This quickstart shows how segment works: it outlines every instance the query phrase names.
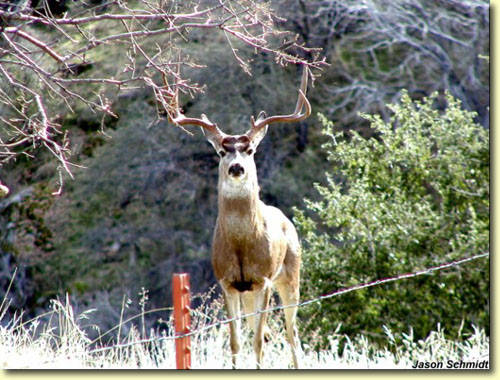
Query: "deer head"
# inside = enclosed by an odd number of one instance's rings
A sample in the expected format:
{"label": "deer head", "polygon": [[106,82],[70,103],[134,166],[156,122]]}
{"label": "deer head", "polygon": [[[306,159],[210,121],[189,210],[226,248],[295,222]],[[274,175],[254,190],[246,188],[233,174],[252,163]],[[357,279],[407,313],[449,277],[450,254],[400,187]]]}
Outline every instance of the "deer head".
{"label": "deer head", "polygon": [[189,125],[198,125],[202,128],[207,139],[220,157],[219,170],[219,181],[225,182],[228,188],[232,188],[237,191],[228,191],[228,195],[232,194],[236,196],[245,191],[253,191],[252,187],[257,186],[257,177],[254,156],[258,146],[266,134],[270,124],[281,122],[298,122],[308,117],[311,112],[311,106],[306,97],[307,84],[309,72],[307,66],[304,66],[296,107],[292,114],[267,117],[264,112],[260,113],[256,120],[251,115],[251,127],[244,135],[229,135],[221,131],[216,124],[210,121],[204,114],[199,118],[190,118],[181,113],[178,103],[178,91],[176,91],[170,102],[169,113],[170,122],[180,126]]}

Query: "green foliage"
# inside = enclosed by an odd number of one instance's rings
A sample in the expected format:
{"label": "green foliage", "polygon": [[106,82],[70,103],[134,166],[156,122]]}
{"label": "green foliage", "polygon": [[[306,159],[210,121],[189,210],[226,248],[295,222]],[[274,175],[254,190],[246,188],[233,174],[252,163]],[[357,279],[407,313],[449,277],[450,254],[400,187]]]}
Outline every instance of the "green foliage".
{"label": "green foliage", "polygon": [[[461,109],[460,102],[447,93],[443,96],[436,93],[420,101],[412,101],[404,91],[400,103],[388,106],[393,113],[387,123],[378,115],[363,115],[375,132],[374,137],[366,139],[354,131],[349,139],[333,131],[332,123],[321,117],[329,140],[324,146],[331,166],[325,186],[315,185],[322,198],[318,202],[307,201],[307,211],[296,211],[295,221],[305,242],[302,298],[307,299],[355,284],[417,270],[489,251],[489,136],[485,129],[474,123],[475,114]],[[439,322],[449,334],[455,334],[464,320],[466,327],[472,322],[489,329],[489,263],[482,259],[477,261],[426,276],[350,293],[301,310],[304,331],[319,330],[325,338],[341,323],[343,332],[349,335],[362,334],[376,338],[383,336],[383,325],[394,331],[406,331],[412,326],[417,337],[425,337]]]}

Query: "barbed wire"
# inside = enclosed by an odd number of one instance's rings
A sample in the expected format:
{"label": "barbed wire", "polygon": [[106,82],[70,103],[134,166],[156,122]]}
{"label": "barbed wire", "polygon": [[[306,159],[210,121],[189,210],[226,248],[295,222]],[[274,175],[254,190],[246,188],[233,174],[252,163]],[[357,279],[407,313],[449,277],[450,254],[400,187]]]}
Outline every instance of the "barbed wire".
{"label": "barbed wire", "polygon": [[196,335],[222,325],[238,320],[258,315],[259,314],[272,312],[295,307],[301,307],[322,301],[333,297],[342,295],[351,292],[396,281],[417,277],[464,264],[475,260],[489,256],[489,252],[484,253],[442,264],[418,271],[406,273],[390,277],[362,283],[334,291],[318,297],[294,304],[283,305],[279,305],[262,310],[246,314],[241,315],[231,318],[220,320],[184,334],[178,334],[174,336],[166,336],[137,340],[137,341],[98,348],[90,351],[90,353],[96,353],[110,350],[118,348],[125,348],[139,344],[151,343],[155,341],[169,341],[188,337]]}

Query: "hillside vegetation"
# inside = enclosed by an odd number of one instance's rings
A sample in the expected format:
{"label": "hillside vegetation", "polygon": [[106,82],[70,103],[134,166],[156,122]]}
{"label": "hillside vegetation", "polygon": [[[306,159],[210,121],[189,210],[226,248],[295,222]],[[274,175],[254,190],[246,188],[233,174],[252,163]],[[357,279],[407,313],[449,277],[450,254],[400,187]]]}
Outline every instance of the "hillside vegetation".
{"label": "hillside vegetation", "polygon": [[[249,127],[250,115],[289,113],[294,108],[301,68],[293,60],[311,64],[316,79],[308,91],[314,115],[297,125],[272,125],[256,156],[262,199],[296,220],[304,248],[303,299],[358,283],[489,251],[489,3],[485,1],[369,0],[330,1],[276,0],[261,3],[243,0],[226,1],[223,9],[218,1],[110,1],[55,1],[0,4],[2,35],[0,46],[0,184],[11,192],[0,200],[0,300],[10,300],[0,324],[5,327],[24,309],[24,319],[44,314],[55,300],[68,294],[75,316],[92,308],[92,324],[82,327],[82,340],[98,338],[100,331],[106,331],[140,312],[146,298],[150,310],[171,305],[170,283],[172,272],[190,272],[193,292],[218,297],[210,262],[210,243],[217,210],[217,157],[197,127],[189,129],[193,136],[169,123],[159,100],[163,72],[173,84],[181,56],[181,102],[186,115],[207,115],[227,133],[243,133]],[[473,326],[489,335],[489,264],[484,259],[470,266],[401,285],[389,285],[300,311],[301,341],[328,347],[328,337],[342,321],[338,334],[353,338],[361,333],[371,341],[386,344],[383,325],[400,334],[414,328],[416,340],[425,339],[442,322],[444,339],[474,335]],[[99,19],[99,24],[57,27],[30,21],[30,17],[64,18],[128,12],[183,15],[217,6],[201,20],[222,23],[212,29],[183,26],[168,35],[157,34],[125,39],[109,45],[93,46],[90,32],[98,37],[163,27],[164,17],[148,21]],[[78,73],[55,61],[47,52],[47,47],[61,53],[89,49],[78,56]],[[168,310],[144,315],[145,330],[165,331]],[[114,342],[135,333],[131,322],[105,337]],[[47,75],[17,61],[30,52]],[[17,29],[50,43],[44,48],[22,38]],[[236,21],[252,22],[259,19],[259,33],[236,26]],[[95,77],[124,81],[119,85],[95,81]],[[251,34],[237,39],[231,32],[243,30]],[[46,126],[52,132],[46,140],[39,137]],[[44,107],[39,107],[34,93],[43,95]],[[327,331],[324,342],[315,338]]]}

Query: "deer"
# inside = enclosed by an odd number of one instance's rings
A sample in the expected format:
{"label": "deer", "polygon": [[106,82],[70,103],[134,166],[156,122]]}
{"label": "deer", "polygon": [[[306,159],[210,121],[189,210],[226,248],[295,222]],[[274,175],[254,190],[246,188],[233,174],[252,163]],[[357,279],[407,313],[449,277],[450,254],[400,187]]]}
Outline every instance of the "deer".
{"label": "deer", "polygon": [[178,89],[166,93],[170,95],[167,111],[170,122],[178,126],[192,125],[201,127],[207,140],[213,147],[220,158],[218,169],[218,213],[212,238],[212,265],[215,276],[222,289],[224,303],[229,320],[232,369],[236,369],[241,345],[240,340],[240,318],[242,310],[245,314],[255,314],[246,318],[254,333],[253,344],[256,360],[256,368],[260,370],[263,360],[263,344],[265,340],[267,312],[254,313],[268,309],[273,289],[277,290],[284,309],[286,338],[291,348],[293,366],[298,369],[301,349],[296,324],[297,305],[299,301],[299,291],[301,256],[301,248],[295,227],[282,211],[275,207],[267,205],[258,197],[260,189],[254,157],[259,144],[265,136],[270,124],[281,122],[299,122],[307,118],[311,112],[311,106],[306,96],[309,67],[304,66],[295,110],[292,114],[267,117],[262,111],[256,120],[251,115],[250,128],[244,135],[230,135],[223,132],[203,114],[198,118],[186,117],[179,106]]}

